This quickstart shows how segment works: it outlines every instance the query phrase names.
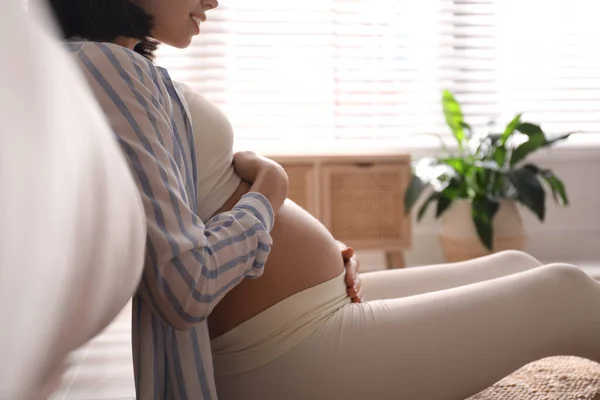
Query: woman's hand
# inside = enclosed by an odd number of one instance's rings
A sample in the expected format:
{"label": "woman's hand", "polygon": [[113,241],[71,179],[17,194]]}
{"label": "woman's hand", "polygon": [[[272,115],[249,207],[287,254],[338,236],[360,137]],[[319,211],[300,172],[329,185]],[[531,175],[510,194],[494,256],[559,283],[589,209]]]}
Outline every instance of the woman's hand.
{"label": "woman's hand", "polygon": [[267,158],[258,155],[252,152],[239,152],[234,155],[233,160],[233,164],[235,171],[244,181],[248,182],[252,185],[250,191],[263,194],[272,205],[274,213],[277,214],[281,206],[287,197],[289,188],[289,180],[287,174],[281,165]]}
{"label": "woman's hand", "polygon": [[283,180],[283,175],[287,180],[287,176],[281,166],[274,161],[250,151],[244,151],[233,154],[233,164],[236,174],[249,183],[254,183],[259,175],[267,171],[273,176],[280,175]]}
{"label": "woman's hand", "polygon": [[347,286],[347,293],[351,298],[353,303],[361,303],[363,299],[362,281],[359,272],[360,264],[352,248],[346,246],[340,242],[338,242],[342,255],[346,271],[345,281]]}

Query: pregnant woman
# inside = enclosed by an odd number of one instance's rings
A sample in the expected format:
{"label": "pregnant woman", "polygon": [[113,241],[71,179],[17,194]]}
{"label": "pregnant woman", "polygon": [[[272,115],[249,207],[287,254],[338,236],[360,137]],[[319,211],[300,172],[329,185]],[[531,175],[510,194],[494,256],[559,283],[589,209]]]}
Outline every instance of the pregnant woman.
{"label": "pregnant woman", "polygon": [[[196,247],[183,265],[158,257],[149,248],[145,279],[136,298],[144,313],[134,315],[134,351],[138,397],[160,399],[215,398],[209,378],[214,370],[206,361],[201,344],[204,318],[208,313],[217,391],[220,399],[463,399],[487,387],[529,361],[564,353],[600,361],[600,285],[575,267],[559,264],[543,266],[530,256],[517,252],[507,252],[458,264],[367,274],[362,278],[367,302],[352,304],[343,279],[344,267],[337,242],[319,222],[288,199],[276,205],[277,219],[270,233],[272,248],[263,231],[256,242],[254,228],[230,235],[241,222],[252,220],[256,229],[270,228],[271,217],[264,198],[257,195],[257,175],[247,166],[252,154],[232,155],[233,133],[229,122],[217,109],[184,85],[173,84],[167,72],[150,63],[154,40],[185,48],[200,30],[206,11],[217,6],[216,0],[53,0],[66,37],[78,40],[71,45],[121,142],[138,177],[148,170],[155,185],[164,184],[169,195],[158,199],[139,178],[149,223],[149,238],[163,226],[178,233],[164,236],[163,245]],[[211,296],[194,290],[215,274],[239,274],[233,285],[210,286]],[[162,214],[173,216],[173,209],[188,208],[200,218],[162,220]],[[156,270],[173,278],[169,282],[153,279]],[[147,157],[158,149],[168,149],[162,157]],[[239,261],[253,267],[252,273],[242,271]],[[223,239],[213,246],[205,245],[218,236]],[[263,276],[256,272],[266,257]],[[73,7],[86,11],[72,16]],[[127,146],[131,141],[137,145],[133,152]],[[240,240],[254,248],[237,246]],[[124,21],[118,33],[113,27]],[[177,163],[186,157],[194,162]],[[217,264],[205,269],[209,260]]]}
{"label": "pregnant woman", "polygon": [[[307,212],[289,199],[279,209],[274,227],[271,233],[274,243],[261,279],[246,280],[230,292],[215,308],[209,319],[211,337],[220,335],[291,295],[331,280],[331,286],[342,289],[340,302],[345,304],[347,299],[344,280],[344,266],[339,245],[325,227]],[[233,156],[232,150],[234,138],[233,130],[227,118],[214,106],[186,85],[177,84],[189,108],[194,133],[196,153],[198,161],[197,170],[199,198],[198,203],[198,216],[207,223],[212,217],[230,210],[250,190],[251,184],[237,175],[232,164]]]}
{"label": "pregnant woman", "polygon": [[[463,399],[485,388],[526,363],[546,356],[572,354],[599,360],[600,344],[592,335],[600,330],[600,285],[575,267],[564,265],[543,266],[526,253],[510,251],[467,262],[407,270],[378,272],[362,275],[367,303],[351,304],[344,282],[343,265],[336,242],[320,222],[289,199],[281,207],[272,233],[273,247],[261,279],[244,281],[230,292],[215,308],[209,319],[217,386],[220,399],[346,399],[362,398],[385,399]],[[228,210],[250,189],[250,184],[237,176],[232,166],[233,131],[225,116],[190,87],[178,84],[190,110],[197,154],[204,164],[198,166],[198,186],[204,195],[199,199],[198,212],[203,221]],[[585,294],[576,300],[572,297],[580,288]]]}

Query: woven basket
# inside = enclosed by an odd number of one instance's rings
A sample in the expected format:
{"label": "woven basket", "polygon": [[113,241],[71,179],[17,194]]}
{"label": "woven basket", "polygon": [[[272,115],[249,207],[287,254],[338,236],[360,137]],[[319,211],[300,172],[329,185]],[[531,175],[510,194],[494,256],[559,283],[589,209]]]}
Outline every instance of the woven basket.
{"label": "woven basket", "polygon": [[551,357],[534,362],[525,366],[489,388],[467,400],[600,400],[600,364],[588,360],[575,357]]}
{"label": "woven basket", "polygon": [[315,168],[309,164],[290,164],[284,166],[286,172],[289,180],[289,188],[288,197],[301,207],[317,217],[317,210],[316,206],[317,200],[317,194],[315,190]]}
{"label": "woven basket", "polygon": [[404,249],[410,245],[410,219],[404,213],[403,201],[407,178],[407,166],[381,165],[363,167],[359,166],[345,165],[347,166],[324,166],[322,184],[321,188],[323,196],[322,216],[325,224],[337,239],[354,246],[364,248],[375,248],[392,250],[397,249]]}

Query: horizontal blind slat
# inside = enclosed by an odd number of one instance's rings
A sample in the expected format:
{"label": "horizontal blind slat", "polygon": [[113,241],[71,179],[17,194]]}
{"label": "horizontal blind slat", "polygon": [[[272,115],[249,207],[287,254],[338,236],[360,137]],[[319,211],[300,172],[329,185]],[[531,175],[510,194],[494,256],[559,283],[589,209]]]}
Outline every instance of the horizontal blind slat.
{"label": "horizontal blind slat", "polygon": [[[400,137],[426,131],[448,134],[439,103],[440,90],[446,87],[453,90],[463,105],[467,120],[479,129],[484,129],[491,118],[525,110],[527,118],[541,121],[546,129],[557,132],[567,127],[596,133],[600,131],[600,117],[596,111],[600,105],[600,30],[591,13],[585,11],[586,0],[570,0],[569,6],[555,0],[373,0],[310,0],[299,2],[228,0],[227,4],[209,14],[209,22],[202,26],[202,35],[185,51],[161,47],[157,61],[169,70],[175,79],[187,82],[227,112],[240,138],[285,139],[288,134],[302,134],[306,137],[367,138]],[[534,20],[534,29],[515,29],[514,26],[530,26]]]}

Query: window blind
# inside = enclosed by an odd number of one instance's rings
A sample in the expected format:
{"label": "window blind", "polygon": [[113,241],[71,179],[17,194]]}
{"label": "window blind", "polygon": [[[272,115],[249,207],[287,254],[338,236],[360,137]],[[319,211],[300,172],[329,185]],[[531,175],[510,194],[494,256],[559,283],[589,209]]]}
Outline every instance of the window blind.
{"label": "window blind", "polygon": [[499,28],[497,0],[456,0],[454,1],[445,1],[445,16],[444,21],[446,34],[442,38],[442,73],[441,87],[451,89],[462,106],[467,120],[474,128],[481,129],[487,126],[490,120],[502,114],[499,98],[500,90],[498,77],[499,73],[498,34]]}
{"label": "window blind", "polygon": [[456,0],[446,2],[447,16],[444,20],[451,34],[444,38],[443,66],[444,86],[452,89],[463,104],[467,118],[478,130],[486,132],[486,126],[493,118],[498,124],[508,122],[518,112],[524,112],[524,119],[540,124],[550,135],[576,131],[591,134],[600,134],[600,42],[600,24],[594,21],[594,3],[590,0],[576,0],[567,2],[555,0]]}
{"label": "window blind", "polygon": [[498,43],[500,60],[500,96],[502,108],[510,112],[525,111],[528,118],[540,123],[548,132],[557,134],[563,132],[580,131],[593,134],[600,134],[600,25],[597,20],[598,6],[594,0],[571,0],[567,1],[553,0],[499,0],[499,20],[502,26]]}
{"label": "window blind", "polygon": [[428,122],[435,68],[422,68],[435,54],[435,21],[425,9],[436,5],[437,0],[404,1],[390,0],[307,0],[300,2],[284,2],[276,0],[258,0],[253,2],[230,0],[209,14],[209,21],[202,26],[203,33],[195,39],[191,47],[183,51],[165,47],[159,50],[158,63],[169,69],[174,79],[188,83],[224,110],[233,123],[238,138],[279,140],[325,138],[398,137],[416,131],[418,125]]}
{"label": "window blind", "polygon": [[484,130],[491,118],[504,123],[517,112],[524,111],[527,119],[541,123],[548,132],[581,131],[600,134],[600,89],[599,24],[593,24],[589,0],[574,0],[569,2],[533,0],[306,0],[299,2],[272,0],[228,0],[209,14],[209,21],[202,26],[202,33],[187,50],[177,50],[164,46],[159,50],[158,63],[169,69],[174,79],[186,82],[223,109],[233,123],[237,139],[279,141],[318,139],[406,139],[421,133],[447,133],[440,105],[440,92],[444,87],[453,90],[464,107],[467,118],[477,130]]}

